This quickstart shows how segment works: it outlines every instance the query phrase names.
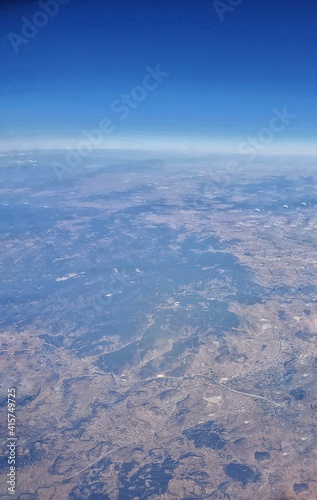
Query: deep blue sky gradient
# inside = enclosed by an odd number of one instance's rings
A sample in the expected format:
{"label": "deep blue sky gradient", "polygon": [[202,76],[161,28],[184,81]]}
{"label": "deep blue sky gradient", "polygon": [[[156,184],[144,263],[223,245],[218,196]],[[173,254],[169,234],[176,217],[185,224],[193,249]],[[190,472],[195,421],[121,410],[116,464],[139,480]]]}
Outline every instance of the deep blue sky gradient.
{"label": "deep blue sky gradient", "polygon": [[23,15],[32,20],[32,15],[41,9],[36,1],[1,3],[0,18],[1,36],[0,40],[1,68],[0,88],[1,102],[0,131],[2,138],[18,139],[26,136],[38,138],[80,137],[82,129],[94,128],[102,118],[114,116],[109,107],[112,102],[141,82],[146,72],[144,67],[160,65],[170,76],[121,122],[116,118],[117,125],[115,134],[159,137],[163,135],[205,138],[219,137],[229,140],[254,134],[268,123],[272,115],[272,108],[286,108],[298,117],[283,133],[284,138],[315,142],[317,127],[317,67],[316,63],[317,35],[317,6],[315,0],[245,0],[231,12],[227,12],[221,23],[211,1],[130,1],[118,0],[114,2],[71,0],[25,45],[20,45],[19,53],[15,54],[7,37],[8,32],[21,33]]}

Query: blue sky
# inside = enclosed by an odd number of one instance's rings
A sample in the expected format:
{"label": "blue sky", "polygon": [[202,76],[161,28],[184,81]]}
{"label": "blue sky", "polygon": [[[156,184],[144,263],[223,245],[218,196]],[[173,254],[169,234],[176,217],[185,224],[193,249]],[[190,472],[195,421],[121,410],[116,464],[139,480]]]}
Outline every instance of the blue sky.
{"label": "blue sky", "polygon": [[[0,49],[2,63],[0,85],[1,105],[0,128],[2,142],[13,144],[23,140],[46,144],[79,140],[84,131],[98,127],[101,119],[111,119],[115,130],[105,139],[110,141],[138,138],[139,142],[151,139],[215,141],[219,143],[241,142],[268,125],[275,109],[282,110],[285,106],[290,114],[297,115],[275,140],[288,144],[295,141],[314,144],[317,130],[317,68],[316,64],[317,20],[317,6],[314,0],[281,0],[274,2],[267,0],[243,0],[234,7],[238,0],[226,0],[218,4],[219,10],[226,4],[228,9],[220,20],[213,1],[122,1],[111,2],[99,1],[65,0],[54,17],[38,17],[44,24],[32,38],[26,39],[22,33],[23,25],[43,9],[40,2],[13,1],[1,4],[0,17],[1,34]],[[113,103],[124,95],[143,95],[134,88],[141,85],[149,67],[155,69],[158,64],[164,73],[170,73],[152,90],[147,90],[143,100],[133,101],[127,117],[112,109]],[[16,41],[15,34],[25,39]]]}

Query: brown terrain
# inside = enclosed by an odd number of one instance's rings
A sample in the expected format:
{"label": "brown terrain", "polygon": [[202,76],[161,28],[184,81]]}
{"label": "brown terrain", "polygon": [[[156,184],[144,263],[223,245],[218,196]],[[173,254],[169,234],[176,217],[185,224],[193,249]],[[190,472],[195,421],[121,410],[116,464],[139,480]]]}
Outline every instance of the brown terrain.
{"label": "brown terrain", "polygon": [[[13,225],[3,230],[2,255],[2,281],[8,294],[22,299],[3,299],[1,333],[1,428],[3,437],[0,498],[13,498],[6,491],[6,388],[17,388],[17,499],[152,499],[317,500],[316,458],[317,372],[317,260],[316,179],[307,172],[252,171],[234,174],[226,183],[221,172],[210,172],[205,164],[199,169],[187,164],[185,176],[180,165],[168,165],[122,174],[97,172],[69,183],[16,186],[14,205],[35,205],[34,214],[18,234]],[[34,229],[46,205],[49,214],[40,232]],[[36,279],[36,291],[24,300],[23,290],[30,290]],[[5,199],[10,190],[4,185],[0,193]],[[111,270],[104,279],[102,273],[105,265]],[[96,274],[88,271],[93,264]]]}

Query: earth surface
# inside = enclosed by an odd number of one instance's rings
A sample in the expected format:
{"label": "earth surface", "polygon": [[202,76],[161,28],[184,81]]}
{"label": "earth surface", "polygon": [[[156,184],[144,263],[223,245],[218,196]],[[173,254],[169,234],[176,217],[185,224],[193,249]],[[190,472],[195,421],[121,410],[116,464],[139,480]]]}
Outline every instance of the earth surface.
{"label": "earth surface", "polygon": [[17,499],[121,500],[151,499],[312,500],[317,498],[316,464],[317,368],[317,261],[316,176],[306,161],[295,166],[276,157],[230,171],[227,159],[184,161],[174,159],[130,158],[118,160],[101,153],[79,168],[56,174],[51,161],[63,161],[63,152],[5,154],[0,158],[1,306],[0,340],[1,394],[0,420],[2,440],[0,463],[1,481],[0,498],[13,498],[6,492],[7,457],[7,388],[15,387],[17,396]]}

